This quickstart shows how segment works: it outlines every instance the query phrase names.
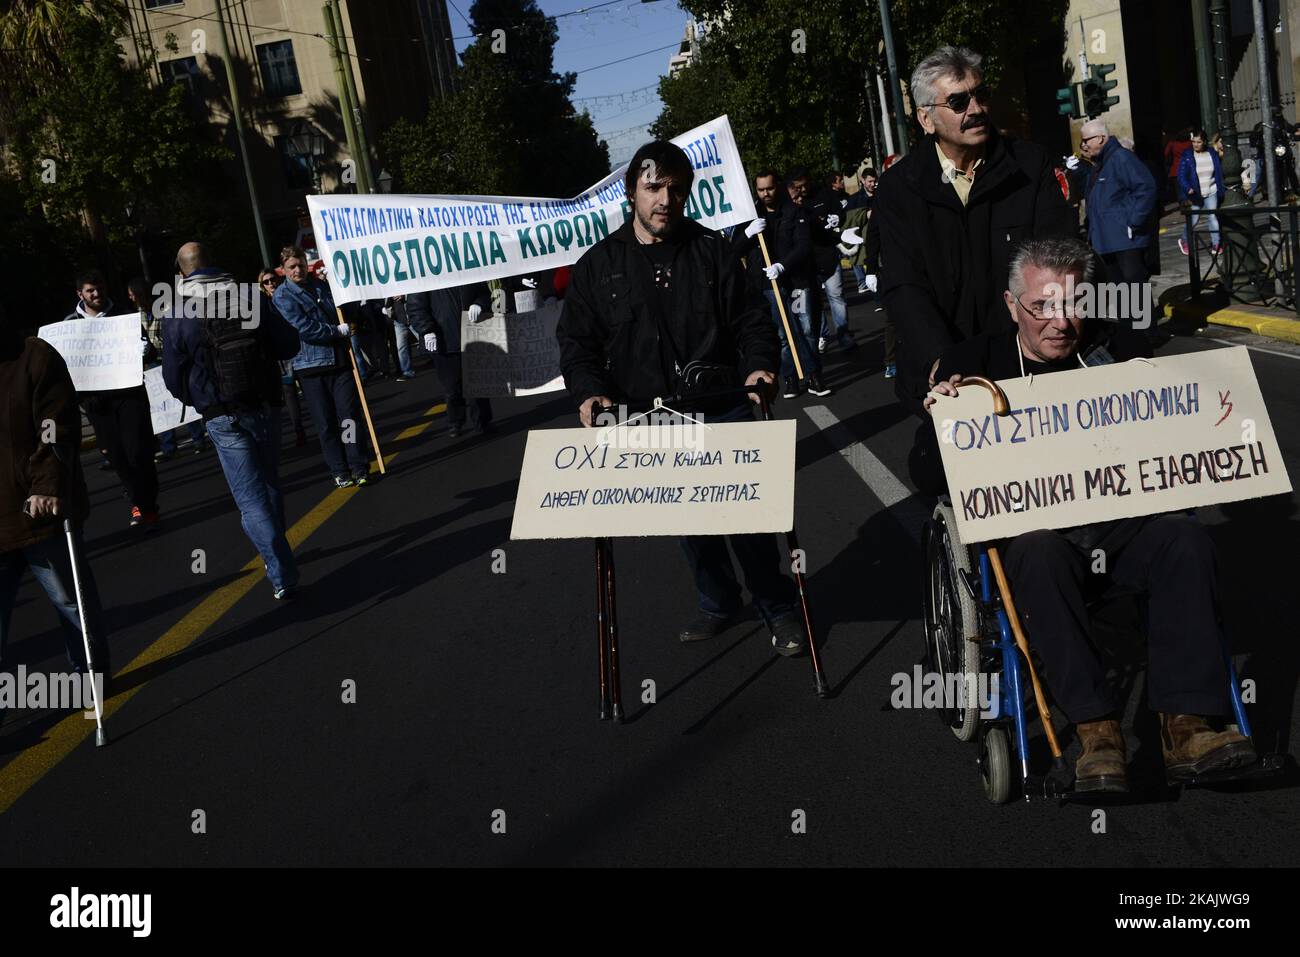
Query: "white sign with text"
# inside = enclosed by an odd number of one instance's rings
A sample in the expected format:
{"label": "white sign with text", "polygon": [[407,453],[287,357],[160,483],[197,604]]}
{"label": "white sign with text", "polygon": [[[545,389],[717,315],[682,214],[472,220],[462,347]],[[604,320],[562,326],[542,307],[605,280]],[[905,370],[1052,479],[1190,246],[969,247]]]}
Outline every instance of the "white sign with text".
{"label": "white sign with text", "polygon": [[55,348],[64,359],[77,392],[94,392],[126,388],[141,385],[143,373],[141,320],[138,312],[121,316],[72,319],[46,325],[39,329],[38,336]]}
{"label": "white sign with text", "polygon": [[796,424],[793,420],[710,424],[649,424],[642,422],[598,428],[530,430],[515,505],[511,539],[733,534],[789,531],[793,525]]}

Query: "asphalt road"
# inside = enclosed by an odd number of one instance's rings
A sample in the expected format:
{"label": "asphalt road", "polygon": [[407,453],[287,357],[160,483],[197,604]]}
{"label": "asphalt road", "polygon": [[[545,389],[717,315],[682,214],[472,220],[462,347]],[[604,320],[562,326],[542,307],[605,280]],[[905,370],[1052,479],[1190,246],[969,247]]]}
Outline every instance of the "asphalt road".
{"label": "asphalt road", "polygon": [[[919,523],[927,504],[900,487],[915,424],[898,409],[882,370],[880,316],[857,304],[851,314],[862,349],[826,356],[832,397],[780,403],[778,414],[798,420],[797,518],[832,697],[816,698],[808,660],[776,658],[756,619],[697,646],[679,646],[673,632],[694,610],[689,574],[675,540],[652,538],[617,542],[625,699],[631,715],[623,726],[597,721],[590,542],[508,542],[514,492],[527,429],[575,424],[562,397],[498,403],[500,433],[485,440],[448,439],[433,375],[370,390],[386,451],[397,452],[384,482],[358,491],[332,492],[317,447],[286,448],[282,471],[290,521],[311,532],[297,547],[305,584],[297,601],[277,604],[257,571],[241,571],[253,557],[213,456],[184,456],[161,467],[163,522],[152,534],[132,535],[113,477],[93,469],[89,551],[109,618],[117,677],[109,747],[96,750],[81,717],[29,711],[0,725],[0,843],[6,863],[28,865],[1010,865],[1207,867],[1300,864],[1295,780],[1247,793],[1145,789],[1134,803],[1108,808],[1106,833],[1094,833],[1093,805],[987,804],[977,781],[974,746],[957,743],[931,712],[890,710],[890,678],[922,657]],[[1296,639],[1294,546],[1300,531],[1294,496],[1200,511],[1221,553],[1228,628],[1243,676],[1258,680],[1257,731],[1283,751],[1295,739],[1300,651]],[[1294,481],[1300,471],[1300,351],[1240,336],[1263,349],[1251,355]],[[15,615],[15,657],[33,669],[61,670],[61,642],[52,610],[29,579]],[[1137,779],[1148,786],[1159,754],[1147,719],[1129,739]],[[841,453],[857,442],[878,460],[874,492]],[[1160,353],[1219,348],[1207,338],[1174,338]],[[643,680],[655,681],[657,704],[640,703]],[[505,549],[506,573],[493,573],[493,549]],[[194,549],[206,552],[206,573],[192,572]],[[344,682],[355,681],[356,703],[342,702]],[[806,815],[806,834],[791,831],[796,810]]]}

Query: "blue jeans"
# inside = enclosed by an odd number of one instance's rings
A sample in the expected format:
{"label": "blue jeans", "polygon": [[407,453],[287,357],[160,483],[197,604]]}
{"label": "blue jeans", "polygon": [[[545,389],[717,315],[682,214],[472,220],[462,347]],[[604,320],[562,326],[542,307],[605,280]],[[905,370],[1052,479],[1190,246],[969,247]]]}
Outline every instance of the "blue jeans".
{"label": "blue jeans", "polygon": [[[17,593],[24,569],[29,568],[59,614],[68,660],[73,671],[85,672],[85,652],[71,570],[67,555],[66,536],[60,528],[43,540],[20,549],[0,553],[0,671],[9,667],[5,652]],[[75,526],[73,534],[77,544],[83,598],[94,666],[97,671],[110,671],[111,666],[97,587],[85,555],[81,529]]]}
{"label": "blue jeans", "polygon": [[821,315],[821,308],[818,309],[820,337],[828,338],[832,335],[841,336],[847,332],[847,309],[842,290],[842,272],[837,261],[834,273],[821,284],[826,304],[829,306],[830,324]]}
{"label": "blue jeans", "polygon": [[[685,536],[679,540],[691,567],[698,594],[700,611],[717,616],[731,615],[742,607],[741,591],[728,550],[729,543],[744,575],[745,585],[764,620],[768,622],[792,613],[797,599],[797,593],[793,580],[783,573],[782,553],[772,533]],[[748,402],[725,413],[702,417],[709,422],[752,421],[753,413]]]}
{"label": "blue jeans", "polygon": [[[1212,246],[1220,245],[1220,237],[1217,217],[1211,214],[1209,218],[1210,222],[1209,228]],[[1218,200],[1217,193],[1212,193],[1203,197],[1202,205],[1193,209],[1200,210],[1217,210]],[[1194,228],[1202,214],[1198,211],[1190,219],[1189,228],[1185,226],[1184,235],[1184,241],[1190,246],[1192,239],[1190,230]]]}
{"label": "blue jeans", "polygon": [[[174,455],[177,448],[177,436],[181,427],[158,433],[158,443],[161,450],[168,455]],[[188,423],[183,427],[188,430],[191,440],[196,448],[202,445],[206,439],[206,430],[202,419]]]}
{"label": "blue jeans", "polygon": [[399,364],[402,375],[413,376],[415,372],[410,353],[412,341],[418,341],[417,335],[409,325],[394,320],[393,323]]}
{"label": "blue jeans", "polygon": [[[787,316],[791,323],[792,331],[796,338],[796,347],[805,376],[821,374],[820,360],[816,352],[809,344],[809,290],[796,290],[794,297],[782,290],[783,300],[787,308]],[[794,377],[796,373],[794,362],[777,305],[774,292],[766,287],[763,291],[769,306],[781,346],[781,356],[780,373],[783,378]],[[793,307],[796,303],[803,310],[797,313]]]}
{"label": "blue jeans", "polygon": [[264,406],[256,410],[215,417],[208,421],[208,434],[218,454],[221,466],[240,513],[243,530],[261,556],[266,566],[268,578],[274,588],[293,588],[298,582],[298,570],[285,534],[284,504],[278,477],[278,466],[280,443],[280,409]]}

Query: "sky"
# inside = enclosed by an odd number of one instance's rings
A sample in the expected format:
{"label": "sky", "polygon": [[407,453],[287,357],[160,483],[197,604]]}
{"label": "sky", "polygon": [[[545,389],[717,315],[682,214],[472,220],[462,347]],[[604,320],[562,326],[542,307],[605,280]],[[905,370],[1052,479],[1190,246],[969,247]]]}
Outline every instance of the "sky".
{"label": "sky", "polygon": [[[675,53],[690,16],[673,0],[656,0],[650,3],[628,0],[606,3],[601,0],[539,0],[539,6],[547,15],[556,17],[559,39],[555,49],[555,72],[578,72],[573,98],[577,109],[590,111],[599,134],[609,144],[612,169],[627,161],[638,146],[648,138],[647,129],[663,109],[656,90],[660,77],[667,74],[669,58]],[[458,53],[472,42],[468,25],[469,0],[448,0],[448,11]]]}

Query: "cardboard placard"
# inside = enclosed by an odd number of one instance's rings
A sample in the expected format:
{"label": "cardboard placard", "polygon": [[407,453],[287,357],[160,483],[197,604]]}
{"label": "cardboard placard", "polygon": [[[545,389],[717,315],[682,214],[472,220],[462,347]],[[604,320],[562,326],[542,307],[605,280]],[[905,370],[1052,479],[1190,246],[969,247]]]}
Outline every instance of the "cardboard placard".
{"label": "cardboard placard", "polygon": [[90,392],[120,389],[140,385],[143,377],[141,314],[133,313],[127,315],[67,320],[42,326],[37,335],[57,350],[68,367],[76,392]]}
{"label": "cardboard placard", "polygon": [[554,302],[535,311],[510,315],[483,314],[477,323],[469,322],[468,313],[462,313],[461,329],[463,393],[468,398],[491,398],[530,395],[564,390],[556,328],[562,306]]}
{"label": "cardboard placard", "polygon": [[157,435],[202,418],[194,408],[184,405],[167,390],[163,378],[161,366],[145,370],[143,377],[150,404],[153,433]]}
{"label": "cardboard placard", "polygon": [[1291,492],[1291,484],[1246,348],[1235,347],[1081,369],[1001,381],[1012,412],[1003,418],[992,414],[992,398],[983,387],[965,386],[958,397],[939,396],[931,411],[961,539],[966,545],[1040,529],[1058,529]]}
{"label": "cardboard placard", "polygon": [[756,422],[667,425],[639,423],[605,428],[530,430],[516,500],[511,539],[733,534],[788,531],[793,524],[796,423],[792,420]]}

